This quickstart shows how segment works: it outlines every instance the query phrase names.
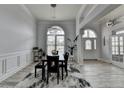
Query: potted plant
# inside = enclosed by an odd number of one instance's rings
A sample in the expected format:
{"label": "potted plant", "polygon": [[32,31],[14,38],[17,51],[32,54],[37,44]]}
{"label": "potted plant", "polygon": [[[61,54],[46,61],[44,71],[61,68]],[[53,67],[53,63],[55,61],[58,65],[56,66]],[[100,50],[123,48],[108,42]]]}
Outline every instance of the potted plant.
{"label": "potted plant", "polygon": [[74,48],[75,50],[77,46],[76,42],[78,38],[78,36],[75,36],[77,37],[73,40],[69,39],[71,38],[66,39],[70,42],[69,44],[71,45],[67,45],[68,49],[68,50],[70,53],[70,55],[73,55],[74,51]]}

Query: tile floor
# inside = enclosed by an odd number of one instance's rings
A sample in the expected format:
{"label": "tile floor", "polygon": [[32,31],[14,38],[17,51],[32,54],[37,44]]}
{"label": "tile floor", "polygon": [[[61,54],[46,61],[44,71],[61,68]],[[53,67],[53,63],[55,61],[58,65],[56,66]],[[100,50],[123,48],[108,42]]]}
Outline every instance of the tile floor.
{"label": "tile floor", "polygon": [[118,67],[111,64],[99,61],[92,61],[88,62],[90,61],[85,61],[84,63],[84,67],[82,68],[82,72],[81,72],[83,75],[85,80],[86,80],[93,86],[91,87],[98,88],[124,88],[124,69],[122,69]]}
{"label": "tile floor", "polygon": [[[122,69],[118,67],[111,64],[99,61],[86,61],[85,60],[84,65],[81,69],[81,73],[82,73],[84,79],[88,81],[90,83],[92,87],[97,88],[124,88],[124,69]],[[18,82],[22,81],[25,77],[26,76],[30,73],[29,72],[33,73],[34,72],[33,68],[34,70],[34,64],[32,64],[28,66],[15,74],[7,79],[0,83],[0,87],[6,86],[7,87],[14,87]]]}

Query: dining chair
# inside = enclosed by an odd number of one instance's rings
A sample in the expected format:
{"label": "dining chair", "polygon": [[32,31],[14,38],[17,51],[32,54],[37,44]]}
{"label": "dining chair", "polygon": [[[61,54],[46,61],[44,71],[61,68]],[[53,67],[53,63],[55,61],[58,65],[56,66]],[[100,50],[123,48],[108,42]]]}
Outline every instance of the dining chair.
{"label": "dining chair", "polygon": [[59,84],[59,56],[47,56],[47,85],[49,83],[49,79],[50,73],[56,73],[57,75],[57,84]]}
{"label": "dining chair", "polygon": [[39,49],[39,55],[40,53],[39,58],[39,63],[35,65],[35,79],[37,74],[37,69],[42,69],[42,80],[45,80],[45,69],[46,65],[44,65],[44,63],[42,61],[42,54],[43,54],[41,49]]}
{"label": "dining chair", "polygon": [[45,65],[42,65],[41,63],[37,63],[39,64],[35,65],[35,79],[37,74],[37,69],[42,69],[42,80],[45,80]]}
{"label": "dining chair", "polygon": [[65,69],[66,75],[67,77],[68,75],[68,69],[67,71],[68,63],[69,53],[67,52],[65,52],[64,57],[64,62],[58,66],[62,67],[61,68],[62,70],[62,81],[63,79],[63,67]]}

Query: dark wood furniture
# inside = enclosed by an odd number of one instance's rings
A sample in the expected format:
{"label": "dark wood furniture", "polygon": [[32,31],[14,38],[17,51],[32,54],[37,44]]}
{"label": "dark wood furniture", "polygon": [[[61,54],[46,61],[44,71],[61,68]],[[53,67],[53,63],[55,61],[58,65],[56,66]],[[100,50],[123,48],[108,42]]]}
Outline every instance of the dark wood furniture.
{"label": "dark wood furniture", "polygon": [[40,62],[36,65],[35,66],[35,78],[37,74],[37,69],[42,69],[42,80],[45,80],[45,67],[47,66],[42,63],[43,50],[41,49],[39,49],[38,52],[38,62]]}
{"label": "dark wood furniture", "polygon": [[[63,64],[64,60],[65,61],[63,56],[59,56],[58,65],[59,63],[59,67],[60,69],[60,64]],[[46,56],[45,58],[43,58],[41,62],[42,62],[42,65],[47,65],[49,61],[48,60]],[[58,55],[52,55],[50,56],[56,57]],[[48,80],[47,84],[49,82]],[[62,74],[63,76],[63,73]]]}
{"label": "dark wood furniture", "polygon": [[[37,72],[37,69],[42,69],[42,80],[45,80],[46,79],[45,72],[46,72],[46,69],[47,69],[47,71],[48,73],[47,73],[48,75],[47,75],[47,85],[49,83],[49,80],[48,79],[49,79],[49,74],[53,72],[51,72],[51,69],[48,68],[48,65],[49,65],[50,61],[55,61],[53,59],[57,57],[57,66],[59,66],[60,69],[60,65],[63,68],[65,67],[61,65],[66,64],[64,63],[65,62],[65,58],[63,56],[61,56],[60,57],[58,55],[51,55],[50,57],[53,57],[52,60],[51,60],[51,58],[48,57],[44,57],[39,61],[39,63],[35,66],[35,77],[36,77],[36,72]],[[59,83],[59,72],[57,74],[58,77],[57,78],[58,78],[57,80],[57,83]],[[63,71],[62,71],[62,79],[63,79]],[[48,72],[48,69],[49,69],[49,72]],[[58,67],[57,67],[58,70]],[[55,59],[56,60],[56,59]],[[47,67],[47,68],[46,68]]]}
{"label": "dark wood furniture", "polygon": [[34,47],[33,50],[33,62],[39,62],[39,51],[38,53],[39,49],[38,47]]}
{"label": "dark wood furniture", "polygon": [[37,69],[42,69],[42,80],[45,80],[45,69],[46,65],[43,65],[40,63],[36,65],[35,68],[35,78],[37,74]]}
{"label": "dark wood furniture", "polygon": [[49,77],[50,73],[56,73],[57,75],[57,85],[59,82],[59,56],[47,56],[47,85],[49,82]]}
{"label": "dark wood furniture", "polygon": [[65,69],[66,75],[67,76],[68,76],[68,72],[67,68],[68,64],[69,53],[67,51],[64,55],[64,62],[63,60],[62,64],[58,65],[61,67],[62,71],[62,81],[63,79],[63,67]]}

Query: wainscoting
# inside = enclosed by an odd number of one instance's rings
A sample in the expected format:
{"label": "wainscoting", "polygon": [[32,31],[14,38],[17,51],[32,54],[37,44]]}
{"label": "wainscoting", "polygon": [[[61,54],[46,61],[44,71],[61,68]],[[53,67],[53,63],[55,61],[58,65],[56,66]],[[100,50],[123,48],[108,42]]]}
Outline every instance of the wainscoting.
{"label": "wainscoting", "polygon": [[31,50],[25,50],[23,51],[15,52],[11,53],[3,54],[5,55],[0,55],[0,82],[4,80],[15,73],[28,65],[32,63],[32,56],[31,58],[32,54]]}

